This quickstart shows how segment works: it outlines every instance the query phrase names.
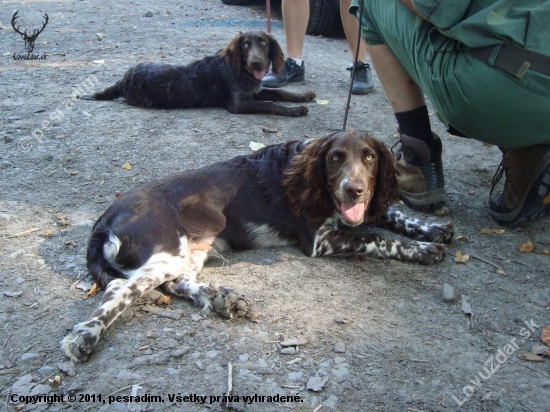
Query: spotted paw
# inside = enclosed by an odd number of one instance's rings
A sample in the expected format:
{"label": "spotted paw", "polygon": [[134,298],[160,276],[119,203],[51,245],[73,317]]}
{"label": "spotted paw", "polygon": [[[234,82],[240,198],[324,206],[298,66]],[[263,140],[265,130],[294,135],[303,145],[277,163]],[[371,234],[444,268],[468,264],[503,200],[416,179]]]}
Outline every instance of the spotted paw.
{"label": "spotted paw", "polygon": [[219,287],[216,291],[214,298],[212,300],[213,309],[222,316],[228,318],[243,317],[247,315],[249,311],[249,306],[247,301],[240,295],[230,289]]}
{"label": "spotted paw", "polygon": [[65,354],[75,362],[83,362],[87,361],[93,352],[95,344],[97,340],[95,336],[88,332],[79,332],[73,331],[64,338],[61,342],[61,347]]}
{"label": "spotted paw", "polygon": [[450,221],[443,225],[434,225],[430,226],[426,235],[427,240],[431,242],[442,243],[450,243],[454,235],[454,224]]}
{"label": "spotted paw", "polygon": [[421,264],[428,265],[434,264],[439,262],[443,260],[446,254],[446,247],[442,244],[438,243],[426,242],[419,242],[419,248],[417,252],[414,256],[414,260]]}

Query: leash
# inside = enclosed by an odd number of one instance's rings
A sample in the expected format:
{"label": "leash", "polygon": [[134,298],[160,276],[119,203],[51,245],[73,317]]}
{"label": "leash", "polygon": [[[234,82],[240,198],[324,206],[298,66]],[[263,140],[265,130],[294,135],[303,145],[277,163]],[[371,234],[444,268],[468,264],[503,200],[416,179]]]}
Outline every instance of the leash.
{"label": "leash", "polygon": [[267,33],[270,33],[271,31],[271,13],[270,0],[266,0],[266,5],[267,23]]}
{"label": "leash", "polygon": [[346,131],[346,128],[351,99],[352,90],[354,77],[356,72],[356,63],[358,59],[361,37],[361,28],[363,9],[363,1],[365,0],[360,0],[360,10],[358,22],[359,23],[359,27],[357,39],[357,44],[355,54],[353,61],[353,68],[350,79],[350,83],[349,87],[348,96],[342,130]]}

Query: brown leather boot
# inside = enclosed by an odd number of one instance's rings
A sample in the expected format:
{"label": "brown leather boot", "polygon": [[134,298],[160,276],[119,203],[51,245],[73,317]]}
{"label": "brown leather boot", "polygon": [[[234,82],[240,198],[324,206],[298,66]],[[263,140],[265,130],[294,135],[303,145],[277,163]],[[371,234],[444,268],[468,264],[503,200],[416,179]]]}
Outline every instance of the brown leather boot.
{"label": "brown leather boot", "polygon": [[[424,209],[434,209],[438,208],[446,203],[444,185],[444,178],[441,160],[441,143],[438,137],[434,134],[436,141],[435,145],[436,149],[431,149],[424,141],[400,133],[400,140],[392,149],[393,154],[396,161],[396,168],[400,175],[398,182],[400,197],[409,207]],[[396,147],[400,143],[402,147]],[[439,153],[431,153],[435,150]],[[438,158],[435,161],[431,158]]]}
{"label": "brown leather boot", "polygon": [[[505,225],[512,225],[546,216],[550,211],[550,153],[550,146],[539,145],[522,148],[503,148],[503,159],[493,178],[493,184],[490,195],[489,207],[491,215],[496,222]],[[493,191],[504,173],[506,177],[502,194],[492,196]]]}

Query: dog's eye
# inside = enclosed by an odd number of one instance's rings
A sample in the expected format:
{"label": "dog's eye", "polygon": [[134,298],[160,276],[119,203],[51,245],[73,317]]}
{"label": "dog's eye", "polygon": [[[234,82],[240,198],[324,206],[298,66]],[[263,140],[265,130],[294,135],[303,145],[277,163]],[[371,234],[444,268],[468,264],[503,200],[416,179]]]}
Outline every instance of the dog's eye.
{"label": "dog's eye", "polygon": [[264,47],[268,44],[264,41],[261,41],[260,44],[263,48]]}
{"label": "dog's eye", "polygon": [[246,49],[249,48],[250,44],[248,42],[244,42],[246,43],[243,43],[242,47]]}
{"label": "dog's eye", "polygon": [[368,162],[372,162],[374,160],[374,156],[372,154],[368,154],[366,157],[366,159]]}
{"label": "dog's eye", "polygon": [[337,155],[336,154],[332,155],[330,159],[331,161],[331,162],[335,163],[339,161],[340,159],[341,158]]}

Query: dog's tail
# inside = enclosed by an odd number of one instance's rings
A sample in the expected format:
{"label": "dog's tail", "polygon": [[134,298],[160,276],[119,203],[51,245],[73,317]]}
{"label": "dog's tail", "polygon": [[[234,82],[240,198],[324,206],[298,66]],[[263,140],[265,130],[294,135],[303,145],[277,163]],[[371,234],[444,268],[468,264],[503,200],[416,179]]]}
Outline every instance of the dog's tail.
{"label": "dog's tail", "polygon": [[[110,231],[105,227],[101,217],[94,227],[88,244],[87,255],[87,265],[89,273],[101,288],[105,289],[111,280],[118,277],[124,277],[124,275],[115,268],[105,257],[105,253],[116,255],[120,246],[117,236],[112,236]],[[112,251],[113,247],[116,251]]]}
{"label": "dog's tail", "polygon": [[118,81],[116,84],[105,89],[101,92],[95,93],[91,95],[85,95],[80,98],[83,100],[113,100],[122,96],[121,81]]}

